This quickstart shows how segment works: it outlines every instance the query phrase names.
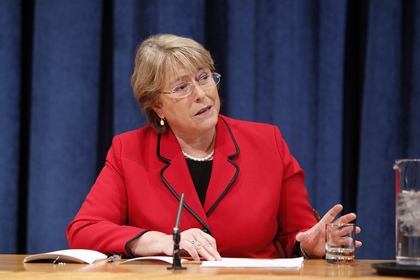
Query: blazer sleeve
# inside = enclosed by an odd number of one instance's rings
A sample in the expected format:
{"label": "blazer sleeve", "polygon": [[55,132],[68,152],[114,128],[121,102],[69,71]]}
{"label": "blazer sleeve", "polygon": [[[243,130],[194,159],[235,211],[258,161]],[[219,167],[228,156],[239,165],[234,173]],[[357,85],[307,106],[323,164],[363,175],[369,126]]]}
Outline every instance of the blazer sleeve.
{"label": "blazer sleeve", "polygon": [[277,239],[281,243],[282,247],[285,251],[286,257],[291,257],[295,256],[294,252],[295,250],[296,236],[299,232],[308,230],[317,223],[317,221],[314,216],[312,207],[308,201],[308,193],[304,183],[304,172],[296,160],[292,155],[278,128],[275,126],[275,135],[278,149],[282,163],[283,169],[280,202],[278,214],[279,229]]}
{"label": "blazer sleeve", "polygon": [[121,150],[122,146],[119,136],[115,136],[113,140],[111,147],[107,155],[105,165],[101,171],[75,218],[67,227],[66,233],[70,248],[82,248],[95,250],[105,253],[114,253],[130,255],[126,247],[129,241],[146,232],[146,230],[126,225],[127,215],[127,194],[123,170],[121,163]]}

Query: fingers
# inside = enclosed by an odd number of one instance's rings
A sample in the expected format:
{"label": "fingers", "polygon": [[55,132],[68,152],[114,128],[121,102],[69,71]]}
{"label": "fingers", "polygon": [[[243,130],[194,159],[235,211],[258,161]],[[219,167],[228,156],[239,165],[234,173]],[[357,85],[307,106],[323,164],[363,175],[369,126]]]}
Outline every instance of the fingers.
{"label": "fingers", "polygon": [[[342,216],[338,218],[334,221],[336,215],[341,211],[343,207],[339,204],[337,204],[328,211],[326,215],[321,219],[321,222],[327,223],[342,224],[346,224],[351,222],[355,220],[357,216],[356,215],[355,213],[349,213]],[[357,240],[355,240],[355,247],[358,248],[362,246],[362,242]],[[355,231],[356,234],[359,234],[361,232],[361,228],[358,226],[356,226]],[[345,245],[346,241],[348,240],[344,239],[341,238],[339,243],[337,244]],[[341,234],[346,234],[346,232],[341,232]]]}
{"label": "fingers", "polygon": [[[358,248],[362,246],[362,242],[357,240],[356,239],[355,246],[357,248]],[[358,226],[356,226],[356,234],[359,234],[361,232],[361,228]]]}
{"label": "fingers", "polygon": [[325,224],[331,223],[339,212],[342,211],[343,207],[341,204],[336,204],[338,205],[333,206],[322,218],[318,223],[309,230],[305,232],[301,232],[296,235],[296,240],[302,243],[304,243],[308,242],[309,237],[311,234],[317,236],[321,236],[321,238],[323,238],[324,228]]}
{"label": "fingers", "polygon": [[321,222],[325,224],[331,223],[334,220],[338,213],[342,211],[343,207],[341,204],[336,204],[324,215],[320,221]]}
{"label": "fingers", "polygon": [[355,220],[357,215],[353,213],[349,213],[338,218],[334,221],[335,218],[338,214],[342,211],[343,207],[341,204],[336,204],[324,215],[320,221],[321,222],[325,224],[332,223],[332,222],[337,223],[350,223],[350,222]]}
{"label": "fingers", "polygon": [[337,219],[334,223],[344,223],[342,224],[348,223],[356,219],[356,214],[352,213],[348,213],[348,214],[342,216]]}
{"label": "fingers", "polygon": [[345,227],[347,226],[342,227],[338,226],[328,227],[326,234],[326,239],[328,243],[329,244],[335,246],[345,245],[349,245],[353,243],[353,238],[350,236],[353,236],[352,231],[353,233],[353,227]]}
{"label": "fingers", "polygon": [[208,234],[205,233],[198,229],[191,229],[181,233],[181,239],[180,246],[186,251],[187,251],[194,260],[199,261],[201,256],[207,260],[221,260],[221,257],[217,250],[216,242],[214,238]]}

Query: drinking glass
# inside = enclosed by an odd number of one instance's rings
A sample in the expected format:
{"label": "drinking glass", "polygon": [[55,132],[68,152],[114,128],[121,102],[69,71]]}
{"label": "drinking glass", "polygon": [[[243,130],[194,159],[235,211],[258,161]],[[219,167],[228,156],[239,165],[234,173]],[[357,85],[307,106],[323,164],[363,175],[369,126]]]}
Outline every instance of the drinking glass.
{"label": "drinking glass", "polygon": [[328,263],[335,264],[352,264],[354,260],[355,252],[355,242],[356,228],[355,224],[351,223],[344,224],[342,223],[331,223],[326,225],[326,259]]}

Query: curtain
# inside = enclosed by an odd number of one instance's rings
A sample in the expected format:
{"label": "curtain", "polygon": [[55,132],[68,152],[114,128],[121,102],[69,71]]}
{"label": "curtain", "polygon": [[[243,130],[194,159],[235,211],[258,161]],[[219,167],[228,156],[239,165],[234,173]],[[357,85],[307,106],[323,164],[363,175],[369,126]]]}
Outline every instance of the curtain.
{"label": "curtain", "polygon": [[[362,231],[357,237],[364,244],[356,253],[356,258],[395,259],[395,176],[392,166],[396,158],[420,158],[420,3],[413,0],[263,0],[89,0],[58,1],[40,0],[28,1],[0,0],[0,164],[0,253],[35,253],[68,248],[64,230],[77,212],[104,163],[105,156],[114,135],[143,126],[146,120],[134,98],[130,84],[135,52],[140,42],[151,34],[170,33],[191,37],[204,45],[212,54],[221,77],[220,94],[222,101],[222,114],[239,119],[275,124],[279,127],[291,151],[303,168],[311,205],[322,215],[336,203],[342,203],[346,212],[355,212]],[[266,177],[276,170],[267,170]]]}

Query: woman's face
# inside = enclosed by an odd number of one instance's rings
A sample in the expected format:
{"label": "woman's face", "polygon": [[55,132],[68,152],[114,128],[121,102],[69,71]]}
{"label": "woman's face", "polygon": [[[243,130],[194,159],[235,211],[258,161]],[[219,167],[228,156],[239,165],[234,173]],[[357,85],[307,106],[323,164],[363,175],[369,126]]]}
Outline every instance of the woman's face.
{"label": "woman's face", "polygon": [[[213,129],[217,123],[220,109],[220,102],[217,85],[203,91],[197,83],[193,88],[192,92],[189,96],[182,98],[175,98],[170,94],[160,94],[158,103],[153,108],[159,117],[167,122],[176,136],[184,138],[189,138],[199,136]],[[172,92],[173,89],[187,82],[195,83],[204,76],[213,74],[209,69],[200,69],[193,73],[184,69],[180,69],[175,76],[170,76],[167,80],[168,82],[161,88],[161,92]]]}

